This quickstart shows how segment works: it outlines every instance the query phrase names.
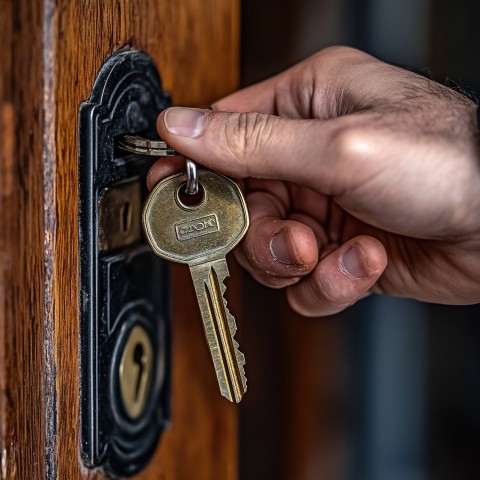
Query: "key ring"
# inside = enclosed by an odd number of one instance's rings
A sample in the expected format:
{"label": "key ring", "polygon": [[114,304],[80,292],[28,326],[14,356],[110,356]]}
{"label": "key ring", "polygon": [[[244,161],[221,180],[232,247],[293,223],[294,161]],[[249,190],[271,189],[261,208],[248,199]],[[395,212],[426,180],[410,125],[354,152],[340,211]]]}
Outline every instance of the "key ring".
{"label": "key ring", "polygon": [[197,194],[199,190],[198,185],[198,181],[197,166],[193,160],[186,158],[186,174],[187,178],[186,185],[186,193],[192,195]]}
{"label": "key ring", "polygon": [[[162,157],[179,155],[176,151],[161,140],[150,140],[137,135],[124,135],[118,139],[118,146],[123,150],[142,155],[158,156]],[[186,185],[186,193],[192,195],[197,194],[199,190],[198,185],[198,181],[197,166],[193,160],[186,158],[186,174],[187,178]]]}

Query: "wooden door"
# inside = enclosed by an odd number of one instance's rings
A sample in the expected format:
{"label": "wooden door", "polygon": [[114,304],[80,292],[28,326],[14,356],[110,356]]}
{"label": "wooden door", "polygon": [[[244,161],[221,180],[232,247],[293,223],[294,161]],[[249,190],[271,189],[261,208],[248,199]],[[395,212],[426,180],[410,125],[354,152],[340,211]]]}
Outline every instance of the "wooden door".
{"label": "wooden door", "polygon": [[[100,474],[84,468],[79,456],[78,266],[78,110],[82,101],[88,98],[96,75],[105,59],[118,48],[129,45],[148,52],[154,59],[161,74],[164,88],[171,92],[175,105],[204,106],[237,87],[238,71],[239,0],[147,0],[140,2],[129,0],[41,0],[37,2],[1,0],[0,27],[2,42],[0,53],[0,226],[0,479],[50,479],[103,478]],[[153,460],[138,479],[237,479],[237,408],[220,397],[198,315],[186,267],[173,268],[173,373],[172,426],[162,437]]]}

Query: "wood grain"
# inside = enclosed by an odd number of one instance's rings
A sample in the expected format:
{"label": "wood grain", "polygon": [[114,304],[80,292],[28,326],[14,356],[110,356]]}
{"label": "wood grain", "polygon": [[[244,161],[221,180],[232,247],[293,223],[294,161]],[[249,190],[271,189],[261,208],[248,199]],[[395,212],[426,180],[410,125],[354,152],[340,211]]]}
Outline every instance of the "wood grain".
{"label": "wood grain", "polygon": [[44,121],[43,117],[42,66],[42,11],[39,5],[3,2],[1,6],[2,28],[0,108],[2,119],[2,183],[8,187],[0,197],[0,260],[1,316],[0,320],[1,364],[0,368],[1,398],[1,477],[6,479],[27,478],[38,475],[45,477],[45,393],[44,344],[46,324],[44,314],[44,281],[43,172],[42,162]]}
{"label": "wood grain", "polygon": [[[170,91],[176,104],[206,105],[238,87],[238,66],[239,0],[147,0],[139,3],[133,0],[83,1],[72,0],[14,1],[2,0],[2,42],[4,33],[11,51],[2,53],[0,101],[12,104],[15,139],[13,160],[12,196],[2,199],[0,210],[1,284],[0,357],[6,361],[0,368],[0,445],[5,456],[2,478],[14,479],[49,478],[69,479],[102,477],[83,468],[79,460],[78,317],[78,223],[77,219],[78,175],[78,110],[80,103],[88,97],[96,75],[107,56],[126,44],[147,51],[157,63],[166,89]],[[166,433],[150,466],[138,479],[235,479],[237,475],[237,409],[219,396],[198,316],[186,269],[174,269],[173,419],[171,429]]]}

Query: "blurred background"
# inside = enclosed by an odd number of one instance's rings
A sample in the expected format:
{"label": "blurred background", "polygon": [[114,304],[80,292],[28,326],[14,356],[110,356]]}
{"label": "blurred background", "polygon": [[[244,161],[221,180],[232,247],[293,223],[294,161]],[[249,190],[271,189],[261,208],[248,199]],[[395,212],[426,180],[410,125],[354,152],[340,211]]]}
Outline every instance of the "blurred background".
{"label": "blurred background", "polygon": [[[290,313],[281,293],[257,286],[247,278],[244,294],[247,321],[242,322],[241,343],[246,355],[250,390],[241,406],[241,479],[316,480],[459,480],[480,478],[478,462],[480,450],[480,307],[445,307],[392,298],[370,297],[341,315],[322,319],[303,319]],[[386,61],[415,69],[429,69],[435,79],[451,78],[468,89],[480,92],[480,27],[480,2],[475,0],[292,0],[243,0],[242,82],[248,85],[280,71],[321,48],[334,44],[345,44],[360,48]]]}

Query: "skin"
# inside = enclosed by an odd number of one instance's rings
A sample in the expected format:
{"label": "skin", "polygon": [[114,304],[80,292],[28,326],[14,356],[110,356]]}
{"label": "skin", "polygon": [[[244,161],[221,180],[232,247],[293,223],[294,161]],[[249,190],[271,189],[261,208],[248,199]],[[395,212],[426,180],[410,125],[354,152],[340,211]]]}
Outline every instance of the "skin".
{"label": "skin", "polygon": [[[213,111],[175,107],[160,114],[157,125],[160,136],[172,147],[205,167],[242,180],[252,224],[243,242],[233,251],[240,264],[260,283],[275,288],[283,288],[293,309],[306,316],[321,316],[337,313],[370,293],[383,293],[438,303],[467,304],[480,302],[480,174],[479,143],[475,104],[461,94],[423,77],[384,63],[362,52],[347,47],[335,47],[323,50],[279,75],[226,97],[213,105]],[[149,172],[148,183],[150,188],[162,178],[184,168],[184,157],[158,161]]]}

